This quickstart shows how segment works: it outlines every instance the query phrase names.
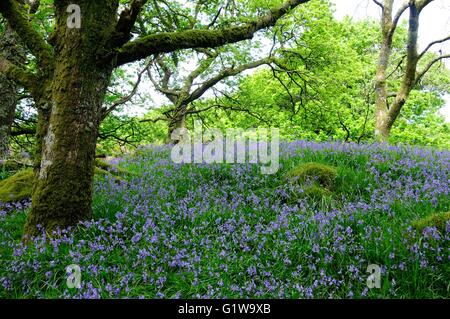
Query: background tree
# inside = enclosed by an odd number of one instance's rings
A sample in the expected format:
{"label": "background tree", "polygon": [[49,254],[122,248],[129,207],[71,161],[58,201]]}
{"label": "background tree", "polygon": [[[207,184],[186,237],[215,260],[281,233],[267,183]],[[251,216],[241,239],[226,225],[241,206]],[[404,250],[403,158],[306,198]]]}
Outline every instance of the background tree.
{"label": "background tree", "polygon": [[[234,66],[234,61],[231,66],[226,66],[223,58],[221,58],[218,50],[204,50],[198,53],[201,55],[197,67],[185,77],[182,81],[178,80],[173,81],[174,87],[169,87],[170,83],[175,72],[164,59],[164,57],[158,56],[152,61],[152,66],[157,69],[160,77],[158,81],[152,73],[152,69],[148,67],[148,74],[156,89],[164,95],[173,104],[163,112],[164,117],[160,117],[154,120],[162,119],[168,122],[168,135],[166,141],[170,143],[176,142],[171,137],[175,129],[185,127],[185,123],[186,117],[190,114],[197,114],[205,110],[196,108],[194,102],[199,99],[210,89],[223,80],[229,77],[235,76],[247,70],[255,68],[272,62],[272,58],[269,57]],[[208,76],[212,69],[216,69],[220,69],[214,74]],[[178,68],[178,63],[173,66]],[[197,79],[201,82],[196,83]],[[220,65],[214,65],[215,63]]]}
{"label": "background tree", "polygon": [[[242,80],[238,90],[224,97],[213,100],[209,103],[223,105],[222,110],[211,110],[208,116],[202,115],[216,126],[220,123],[242,127],[249,127],[262,124],[280,128],[283,137],[291,140],[302,138],[326,140],[330,138],[348,141],[360,141],[370,137],[371,109],[373,101],[372,77],[375,73],[374,55],[376,51],[377,27],[371,22],[354,23],[348,19],[342,22],[336,21],[328,1],[316,1],[298,10],[295,15],[291,15],[289,21],[279,25],[279,31],[277,35],[282,41],[272,68],[264,69]],[[230,116],[230,121],[221,120]],[[240,113],[232,112],[239,109]],[[297,25],[303,25],[300,30]]]}
{"label": "background tree", "polygon": [[[380,38],[378,22],[373,20],[365,20],[357,22],[347,19],[336,21],[333,17],[329,6],[322,6],[317,2],[312,2],[296,12],[301,12],[307,8],[311,10],[311,23],[301,23],[305,28],[300,32],[295,33],[291,45],[285,47],[279,60],[280,64],[272,69],[263,69],[241,80],[237,89],[227,95],[219,94],[217,99],[210,99],[202,104],[203,109],[215,103],[225,107],[211,109],[201,115],[201,119],[212,125],[224,128],[232,126],[247,128],[261,125],[278,127],[283,138],[290,140],[304,139],[321,140],[336,140],[360,142],[373,140],[374,133],[373,107],[375,103],[374,80],[376,72]],[[446,104],[442,97],[449,93],[450,83],[450,71],[444,67],[432,67],[413,89],[392,131],[392,142],[447,147],[448,124],[438,110]],[[403,77],[403,66],[400,62],[404,59],[404,51],[408,35],[407,25],[401,24],[396,29],[396,36],[393,40],[391,58],[393,66],[389,71],[389,84],[392,89],[400,87]],[[430,53],[423,60],[423,64],[437,57]],[[286,26],[283,32],[291,33]]]}
{"label": "background tree", "polygon": [[[9,142],[15,114],[19,99],[19,92],[21,89],[19,85],[1,73],[0,74],[0,158],[5,158],[9,156],[10,143]],[[0,55],[17,64],[24,63],[26,57],[26,53],[22,48],[17,35],[15,32],[4,19],[0,19]],[[31,15],[33,14],[34,6],[29,9]]]}
{"label": "background tree", "polygon": [[[381,9],[381,29],[382,37],[375,83],[376,104],[375,109],[375,135],[377,140],[382,141],[387,141],[393,126],[414,87],[419,84],[424,75],[437,63],[443,59],[450,58],[450,54],[442,54],[421,65],[422,60],[427,56],[427,52],[433,45],[450,40],[450,35],[442,39],[431,42],[422,52],[418,53],[418,37],[420,13],[434,0],[413,0],[405,1],[394,14],[394,0],[385,0],[383,1],[373,0]],[[390,68],[397,68],[391,65],[392,44],[400,20],[403,13],[409,10],[408,31],[406,53],[400,63],[405,63],[401,85],[392,92],[388,79]]]}

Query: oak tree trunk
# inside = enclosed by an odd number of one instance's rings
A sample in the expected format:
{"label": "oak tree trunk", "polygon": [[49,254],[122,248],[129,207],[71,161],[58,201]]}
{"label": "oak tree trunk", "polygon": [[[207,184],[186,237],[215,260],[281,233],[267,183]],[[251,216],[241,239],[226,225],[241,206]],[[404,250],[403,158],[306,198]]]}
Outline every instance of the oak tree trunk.
{"label": "oak tree trunk", "polygon": [[169,121],[168,131],[168,135],[166,141],[167,144],[176,144],[180,141],[172,138],[172,134],[173,134],[175,130],[186,127],[186,116],[182,115],[177,117],[173,118]]}
{"label": "oak tree trunk", "polygon": [[66,23],[66,1],[61,1],[56,6],[59,19],[56,37],[54,75],[40,101],[41,110],[38,128],[39,150],[34,188],[32,198],[32,206],[25,229],[26,236],[39,234],[38,224],[48,232],[61,228],[75,225],[80,221],[92,218],[92,207],[93,169],[96,144],[101,115],[101,108],[104,96],[111,77],[112,67],[99,62],[97,58],[99,51],[107,46],[103,42],[107,34],[101,32],[112,32],[115,22],[116,5],[111,5],[111,1],[85,1],[77,1],[83,12],[81,29],[69,28]]}

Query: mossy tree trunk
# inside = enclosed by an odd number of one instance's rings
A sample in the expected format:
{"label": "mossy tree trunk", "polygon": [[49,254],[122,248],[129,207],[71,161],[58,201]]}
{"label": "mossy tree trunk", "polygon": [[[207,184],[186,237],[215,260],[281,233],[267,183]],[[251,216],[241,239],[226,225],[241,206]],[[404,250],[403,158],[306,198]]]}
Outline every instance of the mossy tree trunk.
{"label": "mossy tree trunk", "polygon": [[[38,232],[37,225],[42,225],[48,232],[58,227],[74,226],[78,221],[91,218],[93,167],[102,104],[112,71],[112,65],[97,62],[98,52],[107,46],[106,41],[114,29],[117,4],[110,1],[77,1],[83,12],[81,29],[67,27],[65,11],[68,4],[61,0],[56,7],[58,19],[54,53],[55,58],[53,77],[46,88],[49,93],[42,96],[39,129],[40,139],[40,157],[37,163],[35,184],[32,199],[32,207],[26,226],[26,233],[32,235]],[[97,31],[103,28],[103,32]]]}

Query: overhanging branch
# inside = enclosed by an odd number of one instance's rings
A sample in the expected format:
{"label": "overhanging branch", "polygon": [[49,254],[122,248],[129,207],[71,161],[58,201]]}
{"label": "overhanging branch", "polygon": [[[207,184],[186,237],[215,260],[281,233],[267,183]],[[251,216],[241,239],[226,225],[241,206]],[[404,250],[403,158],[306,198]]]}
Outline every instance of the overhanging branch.
{"label": "overhanging branch", "polygon": [[37,77],[32,73],[18,66],[7,59],[0,55],[0,73],[4,74],[7,78],[16,83],[22,86],[28,90],[33,94],[36,83],[38,83]]}
{"label": "overhanging branch", "polygon": [[303,3],[309,2],[309,0],[287,0],[284,4],[279,7],[271,9],[270,13],[258,19],[240,26],[236,26],[219,30],[189,30],[177,32],[169,32],[150,35],[139,38],[136,40],[128,43],[118,50],[116,65],[118,66],[145,58],[150,55],[175,51],[180,49],[213,47],[218,47],[229,43],[233,43],[253,38],[254,34],[258,31],[275,25],[277,21],[291,10]]}
{"label": "overhanging branch", "polygon": [[22,41],[36,58],[41,66],[49,66],[52,62],[53,58],[52,48],[44,39],[33,27],[23,11],[19,6],[16,1],[10,0],[0,0],[0,13],[7,21],[13,30],[18,34]]}

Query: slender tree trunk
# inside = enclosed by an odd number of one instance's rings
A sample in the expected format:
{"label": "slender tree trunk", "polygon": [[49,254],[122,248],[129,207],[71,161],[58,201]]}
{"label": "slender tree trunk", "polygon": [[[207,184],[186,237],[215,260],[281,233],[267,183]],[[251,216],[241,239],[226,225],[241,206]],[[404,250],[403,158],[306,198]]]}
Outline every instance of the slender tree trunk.
{"label": "slender tree trunk", "polygon": [[378,111],[376,115],[375,135],[375,139],[377,142],[384,143],[388,142],[391,130],[391,128],[386,125],[387,121],[387,113],[382,111]]}
{"label": "slender tree trunk", "polygon": [[38,224],[50,232],[58,227],[62,228],[75,225],[81,220],[92,218],[92,188],[94,159],[103,99],[111,76],[112,66],[100,64],[96,57],[100,49],[107,47],[103,42],[106,34],[99,33],[98,30],[113,31],[117,2],[113,6],[111,1],[77,1],[85,14],[82,17],[82,29],[68,28],[65,20],[67,16],[65,13],[68,1],[61,1],[56,6],[59,19],[55,50],[54,76],[48,87],[43,89],[49,94],[43,94],[40,102],[41,108],[38,130],[38,156],[35,182],[32,199],[32,206],[25,229],[26,236],[39,234]]}
{"label": "slender tree trunk", "polygon": [[386,126],[388,114],[388,103],[387,80],[387,71],[392,49],[392,18],[393,0],[386,0],[384,3],[384,7],[381,20],[382,40],[376,74],[375,85],[375,95],[376,99],[375,106],[375,139],[379,142],[387,142],[391,130]]}
{"label": "slender tree trunk", "polygon": [[[387,142],[392,128],[401,111],[418,80],[429,68],[417,74],[417,69],[418,63],[421,57],[417,51],[420,12],[432,1],[426,0],[419,1],[413,0],[404,3],[394,16],[392,13],[394,0],[384,0],[383,5],[381,24],[382,32],[382,40],[375,82],[376,105],[375,110],[375,139],[381,142]],[[392,95],[393,99],[389,104],[388,100],[388,91],[387,87],[388,73],[387,72],[392,49],[392,40],[398,23],[403,12],[409,8],[408,33],[408,40],[406,52],[406,66],[399,89]],[[440,59],[436,59],[433,63],[438,61]]]}
{"label": "slender tree trunk", "polygon": [[408,24],[408,35],[407,52],[405,72],[399,90],[396,92],[395,97],[389,107],[388,115],[386,118],[385,125],[389,132],[392,128],[416,83],[416,79],[417,67],[419,60],[417,49],[418,45],[418,37],[420,13],[423,7],[419,8],[415,2],[411,2],[409,9],[410,12]]}

